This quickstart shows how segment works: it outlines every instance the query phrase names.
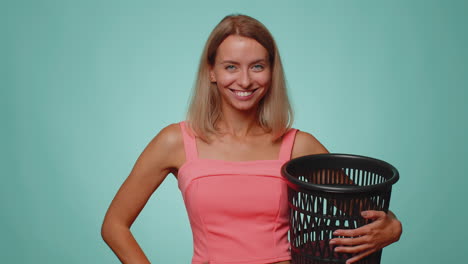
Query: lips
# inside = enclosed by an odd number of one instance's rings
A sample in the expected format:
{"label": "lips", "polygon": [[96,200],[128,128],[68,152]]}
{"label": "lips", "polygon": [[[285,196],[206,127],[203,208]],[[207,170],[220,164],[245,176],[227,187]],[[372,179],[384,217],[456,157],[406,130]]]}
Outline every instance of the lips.
{"label": "lips", "polygon": [[249,91],[241,90],[241,91],[239,90],[229,89],[235,96],[239,98],[243,98],[245,99],[250,98],[253,94],[258,88],[257,89],[247,90]]}

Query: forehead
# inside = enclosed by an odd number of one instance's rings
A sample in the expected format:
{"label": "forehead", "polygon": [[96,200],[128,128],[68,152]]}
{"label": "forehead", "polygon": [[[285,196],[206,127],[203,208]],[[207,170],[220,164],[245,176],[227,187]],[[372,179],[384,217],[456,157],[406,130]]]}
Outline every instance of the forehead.
{"label": "forehead", "polygon": [[234,35],[230,35],[222,42],[218,48],[216,58],[217,61],[229,60],[239,62],[259,60],[268,60],[268,53],[266,49],[258,42],[254,39],[241,36]]}

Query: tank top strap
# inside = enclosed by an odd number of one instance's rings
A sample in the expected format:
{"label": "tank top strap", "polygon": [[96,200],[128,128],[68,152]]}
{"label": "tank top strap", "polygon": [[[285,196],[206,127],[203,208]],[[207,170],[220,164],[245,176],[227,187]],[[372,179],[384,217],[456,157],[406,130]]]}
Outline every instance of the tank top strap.
{"label": "tank top strap", "polygon": [[198,158],[198,153],[197,151],[195,137],[193,133],[187,125],[188,124],[184,121],[183,121],[178,124],[180,124],[181,130],[183,137],[184,147],[185,151],[186,161],[193,160]]}
{"label": "tank top strap", "polygon": [[292,128],[283,135],[282,143],[281,146],[280,150],[279,159],[283,161],[287,161],[291,159],[292,149],[294,145],[294,142],[296,134],[298,130],[293,128]]}

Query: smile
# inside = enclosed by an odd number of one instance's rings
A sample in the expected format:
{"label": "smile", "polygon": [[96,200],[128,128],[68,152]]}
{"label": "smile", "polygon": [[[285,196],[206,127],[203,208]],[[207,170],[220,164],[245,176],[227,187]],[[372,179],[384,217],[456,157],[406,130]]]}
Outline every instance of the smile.
{"label": "smile", "polygon": [[247,97],[253,94],[257,89],[255,89],[248,91],[241,91],[230,89],[234,94],[240,97]]}

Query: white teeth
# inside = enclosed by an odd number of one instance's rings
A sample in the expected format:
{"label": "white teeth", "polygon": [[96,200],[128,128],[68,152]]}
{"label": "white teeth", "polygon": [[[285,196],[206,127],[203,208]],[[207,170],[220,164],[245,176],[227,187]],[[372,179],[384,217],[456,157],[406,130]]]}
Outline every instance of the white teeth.
{"label": "white teeth", "polygon": [[254,92],[247,92],[235,91],[236,95],[243,97],[245,97],[250,95]]}

